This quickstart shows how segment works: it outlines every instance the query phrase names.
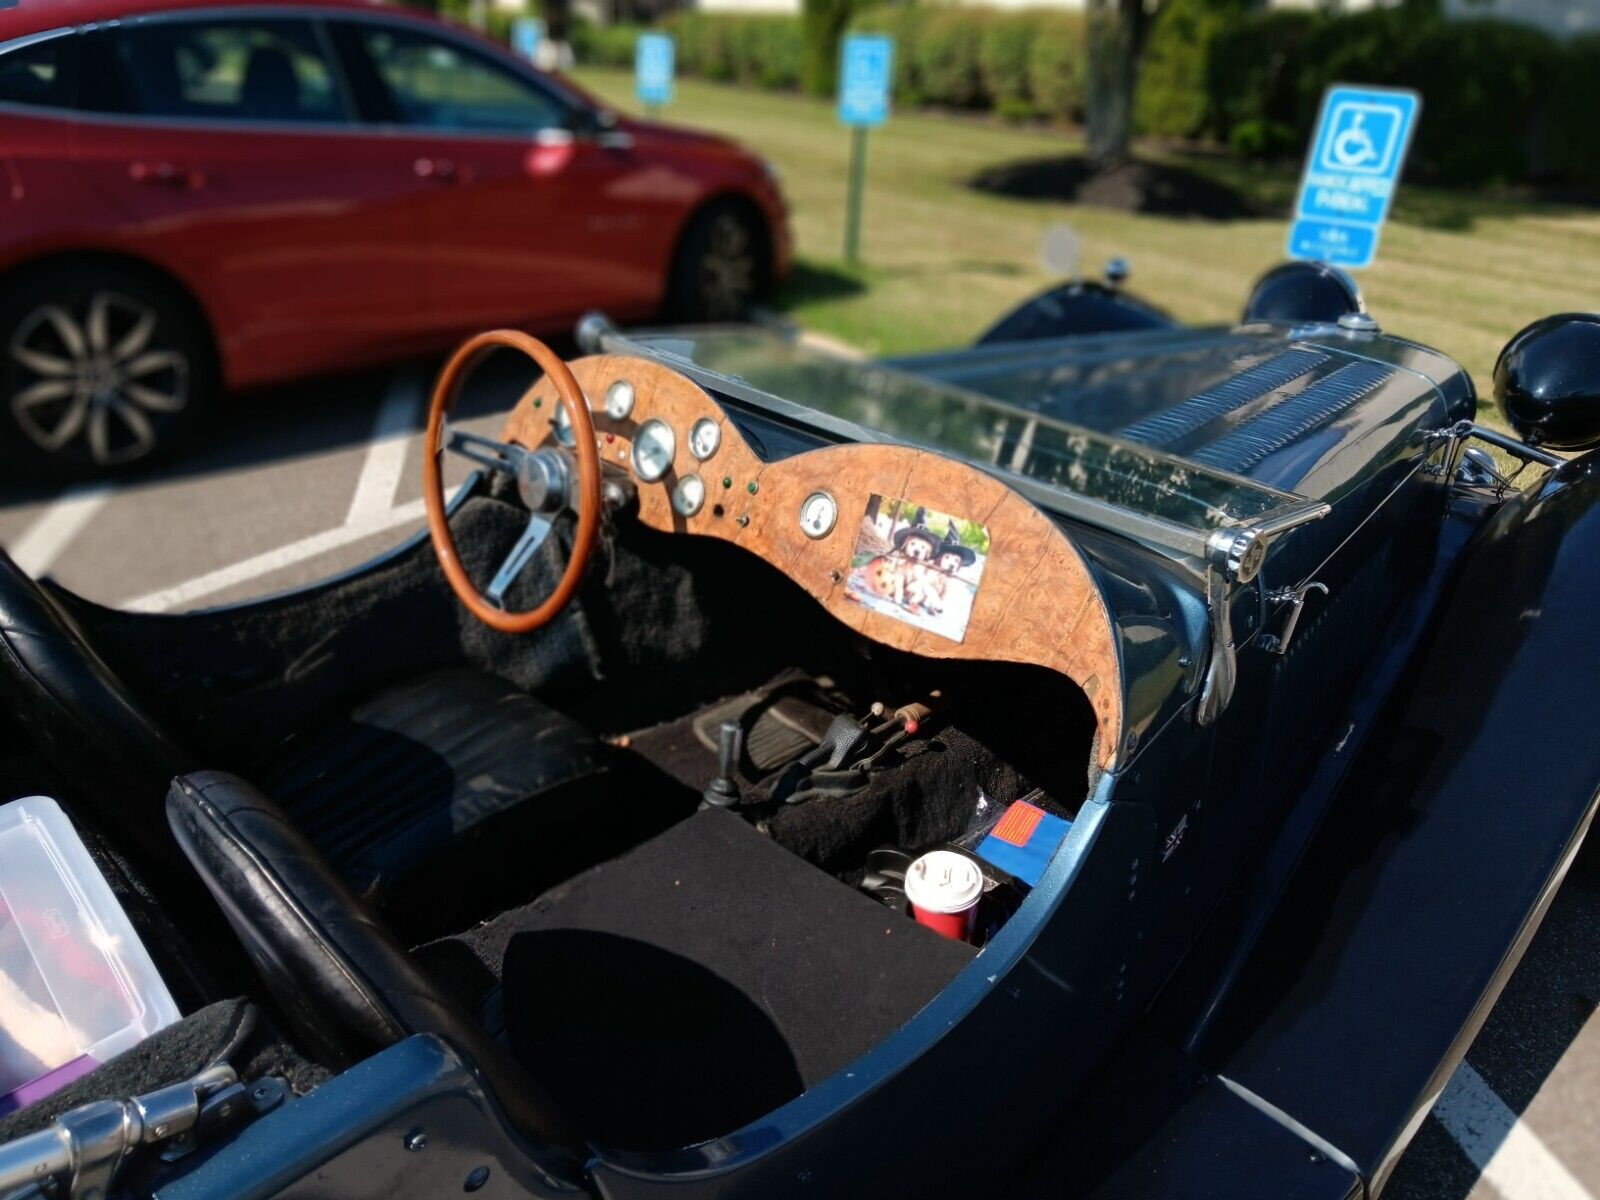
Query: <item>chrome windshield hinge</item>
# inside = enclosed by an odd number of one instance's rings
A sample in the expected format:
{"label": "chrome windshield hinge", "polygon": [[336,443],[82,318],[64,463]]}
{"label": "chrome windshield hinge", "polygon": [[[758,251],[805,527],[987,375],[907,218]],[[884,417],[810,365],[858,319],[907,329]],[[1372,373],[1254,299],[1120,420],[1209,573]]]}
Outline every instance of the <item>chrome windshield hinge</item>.
{"label": "chrome windshield hinge", "polygon": [[1287,653],[1301,616],[1306,596],[1313,590],[1328,595],[1327,585],[1314,581],[1309,581],[1296,587],[1286,587],[1273,590],[1265,595],[1268,606],[1276,607],[1285,604],[1290,605],[1290,610],[1280,633],[1273,635],[1264,635],[1257,641],[1262,649],[1281,656]]}
{"label": "chrome windshield hinge", "polygon": [[1265,558],[1267,539],[1254,530],[1225,529],[1216,531],[1209,540],[1209,560],[1206,571],[1206,598],[1211,637],[1211,654],[1195,712],[1196,723],[1202,727],[1210,725],[1228,705],[1237,683],[1237,653],[1232,630],[1231,601],[1236,585],[1246,585],[1255,579]]}

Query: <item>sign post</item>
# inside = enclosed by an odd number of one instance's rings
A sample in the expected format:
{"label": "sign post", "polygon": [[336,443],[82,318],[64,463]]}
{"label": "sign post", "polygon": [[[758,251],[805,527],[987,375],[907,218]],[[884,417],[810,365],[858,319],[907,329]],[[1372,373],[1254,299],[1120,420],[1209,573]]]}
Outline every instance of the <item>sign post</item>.
{"label": "sign post", "polygon": [[850,35],[842,42],[838,111],[841,122],[852,129],[852,140],[848,184],[844,250],[846,262],[855,266],[859,261],[860,226],[868,130],[883,125],[888,119],[890,90],[893,76],[893,39],[882,35]]}
{"label": "sign post", "polygon": [[647,33],[639,36],[636,43],[635,65],[637,98],[653,116],[658,114],[661,108],[672,101],[674,93],[675,41],[669,34]]}
{"label": "sign post", "polygon": [[1348,269],[1368,268],[1375,259],[1382,226],[1389,212],[1421,105],[1421,97],[1414,91],[1335,84],[1325,93],[1315,135],[1312,140],[1287,241],[1289,257],[1317,260]]}
{"label": "sign post", "polygon": [[511,32],[512,47],[515,53],[530,63],[536,63],[539,47],[546,34],[546,23],[540,19],[528,17],[518,17],[513,21]]}

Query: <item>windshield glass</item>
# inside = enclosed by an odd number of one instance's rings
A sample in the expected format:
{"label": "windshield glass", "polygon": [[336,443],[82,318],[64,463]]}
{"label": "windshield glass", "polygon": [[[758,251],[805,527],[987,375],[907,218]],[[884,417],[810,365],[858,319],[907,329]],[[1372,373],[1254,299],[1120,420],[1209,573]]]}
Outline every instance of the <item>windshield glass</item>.
{"label": "windshield glass", "polygon": [[[829,354],[763,330],[730,328],[637,334],[608,339],[608,349],[645,354],[677,367],[709,389],[777,415],[805,420],[821,429],[858,440],[892,440],[948,454],[1012,477],[1034,502],[1191,553],[1202,553],[1211,531],[1230,526],[1286,527],[1300,511],[1309,519],[1322,508],[1303,498],[1034,412],[1023,407],[874,362]],[[1142,521],[1106,519],[1124,513]]]}

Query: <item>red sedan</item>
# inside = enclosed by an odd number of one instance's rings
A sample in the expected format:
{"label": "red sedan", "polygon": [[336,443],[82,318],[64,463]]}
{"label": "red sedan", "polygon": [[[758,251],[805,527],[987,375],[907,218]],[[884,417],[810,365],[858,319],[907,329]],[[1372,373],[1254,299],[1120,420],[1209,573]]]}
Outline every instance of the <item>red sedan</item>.
{"label": "red sedan", "polygon": [[624,319],[716,320],[739,316],[788,268],[789,242],[784,204],[769,166],[716,137],[620,118],[568,83],[542,74],[487,40],[421,13],[347,0],[242,5],[221,0],[27,0],[0,12],[0,452],[10,463],[60,474],[102,470],[142,460],[177,437],[220,393],[439,349],[466,332],[502,324],[556,330],[594,307]]}

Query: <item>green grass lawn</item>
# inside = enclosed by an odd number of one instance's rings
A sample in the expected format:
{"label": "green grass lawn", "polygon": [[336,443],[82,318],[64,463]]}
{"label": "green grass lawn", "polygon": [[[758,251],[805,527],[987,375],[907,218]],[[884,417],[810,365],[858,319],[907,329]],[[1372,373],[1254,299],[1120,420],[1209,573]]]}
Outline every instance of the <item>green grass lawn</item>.
{"label": "green grass lawn", "polygon": [[[1075,134],[918,114],[898,115],[870,137],[861,273],[848,272],[841,263],[849,137],[827,102],[684,80],[667,119],[728,134],[775,163],[791,203],[800,262],[779,304],[806,328],[837,336],[877,354],[961,344],[1051,279],[1040,259],[1041,235],[1053,224],[1068,221],[1082,238],[1086,273],[1117,254],[1132,261],[1134,290],[1191,322],[1235,320],[1255,276],[1282,258],[1286,223],[1282,217],[1224,221],[1170,218],[982,194],[967,182],[980,170],[1023,160],[1071,154],[1082,146]],[[1375,267],[1360,276],[1370,309],[1387,330],[1442,350],[1466,365],[1487,398],[1493,359],[1506,339],[1529,321],[1552,312],[1596,308],[1594,276],[1600,269],[1600,211],[1542,205],[1471,193],[1407,187],[1401,192]],[[1239,164],[1219,156],[1158,151],[1151,154],[1189,167],[1284,212],[1298,180],[1295,172]],[[624,111],[635,112],[631,72],[583,70],[577,80]]]}

